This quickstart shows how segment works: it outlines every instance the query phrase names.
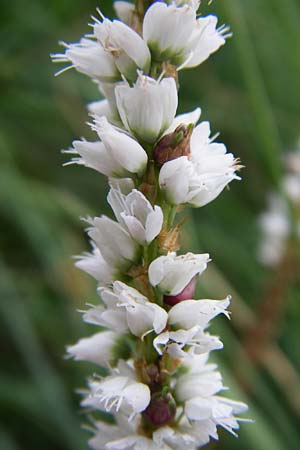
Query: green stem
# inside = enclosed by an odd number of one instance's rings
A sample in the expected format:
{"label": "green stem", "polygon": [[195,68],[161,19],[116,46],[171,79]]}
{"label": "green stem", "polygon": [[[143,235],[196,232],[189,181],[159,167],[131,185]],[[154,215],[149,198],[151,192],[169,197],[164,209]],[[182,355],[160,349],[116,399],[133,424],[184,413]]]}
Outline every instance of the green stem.
{"label": "green stem", "polygon": [[170,229],[172,226],[174,222],[176,216],[177,210],[177,205],[173,206],[172,206],[169,213],[168,222],[168,228]]}

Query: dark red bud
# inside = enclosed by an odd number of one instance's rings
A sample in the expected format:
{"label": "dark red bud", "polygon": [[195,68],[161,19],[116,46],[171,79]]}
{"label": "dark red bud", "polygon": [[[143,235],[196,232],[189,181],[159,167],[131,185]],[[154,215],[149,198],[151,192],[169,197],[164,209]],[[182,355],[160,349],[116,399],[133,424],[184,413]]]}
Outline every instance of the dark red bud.
{"label": "dark red bud", "polygon": [[164,302],[169,305],[173,306],[182,301],[195,298],[194,297],[194,295],[197,281],[197,277],[195,277],[191,279],[191,280],[187,285],[179,294],[172,296],[170,296],[164,295]]}
{"label": "dark red bud", "polygon": [[176,406],[174,401],[169,394],[164,397],[153,397],[147,409],[143,413],[144,417],[152,424],[155,426],[162,426],[166,425],[173,420],[176,410]]}
{"label": "dark red bud", "polygon": [[178,158],[182,156],[188,156],[190,153],[190,140],[193,129],[193,125],[189,125],[187,126],[182,124],[177,127],[174,132],[166,135],[158,142],[154,149],[154,159],[159,166],[163,165],[166,162]]}

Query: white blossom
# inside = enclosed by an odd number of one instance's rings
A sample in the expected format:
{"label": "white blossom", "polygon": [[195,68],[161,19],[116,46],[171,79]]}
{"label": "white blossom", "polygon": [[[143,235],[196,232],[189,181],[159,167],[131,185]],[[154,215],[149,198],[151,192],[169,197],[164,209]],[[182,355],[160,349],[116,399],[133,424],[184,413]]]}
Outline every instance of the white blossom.
{"label": "white blossom", "polygon": [[290,223],[288,213],[288,208],[283,199],[276,195],[270,195],[269,200],[269,209],[260,215],[258,222],[261,233],[261,242],[258,251],[258,258],[265,266],[276,266],[282,259],[286,246],[286,242],[290,232]]}
{"label": "white blossom", "polygon": [[175,359],[185,357],[187,353],[191,355],[198,354],[207,353],[211,351],[223,348],[222,342],[216,337],[204,332],[202,328],[198,326],[195,326],[187,330],[167,331],[162,333],[155,338],[153,344],[157,352],[161,355],[165,351]]}
{"label": "white blossom", "polygon": [[173,64],[183,67],[193,67],[198,65],[204,61],[221,46],[225,43],[225,39],[229,36],[227,27],[221,27],[217,30],[217,18],[211,15],[197,19],[196,14],[195,1],[190,4],[186,3],[182,5],[177,6],[173,3],[167,5],[161,2],[155,2],[147,11],[144,18],[143,27],[143,36],[148,45],[151,50],[154,60],[159,61],[171,60]]}
{"label": "white blossom", "polygon": [[129,329],[133,335],[143,338],[147,334],[153,331],[157,334],[163,331],[167,323],[168,315],[166,311],[156,304],[151,302],[137,290],[128,286],[120,281],[114,281],[112,289],[105,288],[101,289],[101,297],[107,306],[111,305],[115,309],[121,311],[125,318]]}
{"label": "white blossom", "polygon": [[164,294],[171,295],[178,295],[186,286],[197,274],[201,274],[206,268],[209,261],[209,254],[197,254],[189,253],[177,256],[175,252],[170,252],[165,256],[158,257],[150,264],[148,273],[150,282],[153,286],[157,286]]}
{"label": "white blossom", "polygon": [[109,331],[103,331],[86,338],[81,339],[74,345],[67,347],[67,353],[77,361],[88,361],[103,366],[108,364],[113,358],[113,350],[118,338],[121,336],[115,332]]}
{"label": "white blossom", "polygon": [[94,246],[92,253],[84,253],[83,255],[76,257],[77,261],[76,260],[75,266],[84,271],[93,277],[98,281],[100,285],[104,285],[108,284],[113,280],[117,278],[119,273],[115,267],[111,266],[106,262],[98,247]]}
{"label": "white blossom", "polygon": [[62,43],[66,49],[64,54],[53,54],[52,58],[54,62],[67,62],[71,63],[71,67],[75,67],[76,70],[94,79],[105,82],[115,82],[120,79],[120,73],[115,65],[114,58],[107,52],[103,48],[99,43],[89,39],[82,38],[79,43],[72,43],[70,44]]}
{"label": "white blossom", "polygon": [[160,233],[163,222],[163,216],[162,209],[156,205],[153,207],[143,194],[134,188],[127,196],[123,194],[120,189],[111,188],[107,198],[109,203],[112,208],[117,219],[129,232],[133,239],[137,241],[139,244],[144,246],[148,244]]}
{"label": "white blossom", "polygon": [[284,163],[287,170],[291,173],[296,174],[300,176],[300,138],[298,141],[298,149],[293,151],[290,151],[284,154]]}
{"label": "white blossom", "polygon": [[[215,426],[221,426],[233,434],[235,434],[234,430],[239,428],[238,419],[234,415],[246,412],[248,408],[243,402],[236,402],[217,395],[224,388],[221,375],[216,369],[216,365],[207,364],[208,355],[201,355],[187,359],[187,363],[186,367],[190,370],[187,374],[180,376],[176,384],[176,397],[181,401],[185,402],[184,411],[188,419],[197,423],[202,424],[201,430],[204,431],[208,424],[212,424]],[[217,434],[213,437],[218,438]]]}
{"label": "white blossom", "polygon": [[173,306],[169,312],[169,323],[179,329],[183,329],[188,330],[195,326],[207,327],[210,320],[220,314],[224,314],[228,317],[228,313],[226,310],[230,303],[230,295],[225,300],[186,300]]}
{"label": "white blossom", "polygon": [[134,4],[126,1],[114,1],[113,6],[116,12],[118,19],[126,24],[130,26],[132,22],[134,16],[135,6]]}
{"label": "white blossom", "polygon": [[165,163],[160,170],[159,179],[160,186],[169,202],[174,205],[184,203],[188,203],[195,207],[203,206],[215,199],[229,183],[234,179],[239,179],[235,172],[239,167],[232,153],[226,153],[226,148],[224,144],[212,142],[210,138],[210,127],[208,122],[201,122],[194,130],[191,137],[190,146],[190,156],[183,156]]}
{"label": "white blossom", "polygon": [[89,383],[90,391],[89,395],[82,401],[82,406],[91,407],[97,409],[104,409],[106,411],[121,411],[132,419],[139,413],[146,409],[150,401],[150,390],[148,386],[135,380],[134,376],[127,376],[115,374],[110,376],[109,376],[100,381],[93,380]]}
{"label": "white blossom", "polygon": [[223,347],[222,342],[216,337],[204,331],[209,325],[210,320],[220,314],[224,314],[229,317],[227,310],[230,302],[230,296],[227,299],[219,301],[213,300],[185,300],[172,307],[168,313],[168,322],[169,330],[163,332],[154,339],[153,344],[157,352],[161,354],[165,351],[174,358],[180,358],[184,357],[188,354],[191,356],[209,352]]}
{"label": "white blossom", "polygon": [[178,102],[176,84],[173,78],[165,78],[161,80],[155,80],[140,73],[138,77],[137,81],[133,87],[125,84],[116,86],[115,92],[118,111],[125,128],[142,141],[148,143],[154,143],[171,124],[175,116]]}
{"label": "white blossom", "polygon": [[102,22],[97,20],[94,25],[94,34],[105,50],[107,52],[114,58],[115,63],[121,74],[130,80],[135,81],[138,68],[148,73],[151,59],[150,52],[144,40],[135,31],[125,24],[117,20],[111,21],[105,18]]}
{"label": "white blossom", "polygon": [[123,270],[138,259],[139,255],[139,246],[132,238],[128,232],[118,223],[105,216],[100,216],[102,217],[88,218],[87,221],[91,226],[88,230],[88,234],[100,251],[104,259],[111,267],[123,269]]}
{"label": "white blossom", "polygon": [[97,171],[109,177],[125,177],[134,174],[141,174],[145,170],[147,162],[147,154],[139,144],[133,139],[127,135],[116,130],[103,118],[96,119],[96,126],[103,141],[90,142],[85,140],[73,141],[73,148],[63,152],[65,153],[79,155],[74,157],[64,165],[75,164],[83,165]]}
{"label": "white blossom", "polygon": [[148,158],[146,152],[139,143],[125,133],[120,132],[107,121],[105,117],[96,118],[92,127],[97,133],[104,145],[108,154],[112,157],[123,170],[122,176],[124,177],[126,173],[136,173],[140,175],[143,173],[146,168]]}
{"label": "white blossom", "polygon": [[287,174],[283,179],[283,188],[289,200],[297,207],[299,207],[300,203],[300,173],[298,174]]}
{"label": "white blossom", "polygon": [[[225,146],[210,137],[209,122],[198,123],[201,108],[176,116],[178,101],[178,83],[174,71],[199,65],[221,46],[229,35],[227,27],[217,28],[217,17],[196,15],[201,0],[170,0],[162,2],[152,2],[142,20],[138,5],[124,1],[113,2],[119,20],[110,21],[98,10],[101,20],[93,17],[93,33],[74,44],[65,44],[65,53],[53,55],[53,60],[66,62],[93,79],[104,99],[88,104],[88,110],[93,119],[91,127],[98,135],[98,141],[76,140],[67,152],[75,155],[68,164],[76,163],[93,169],[107,176],[110,188],[107,199],[117,220],[103,216],[86,219],[93,252],[78,256],[75,265],[97,279],[99,304],[89,306],[83,313],[83,321],[97,327],[97,332],[67,347],[68,355],[76,360],[91,362],[107,368],[107,377],[95,376],[89,380],[89,387],[81,404],[91,411],[108,411],[115,417],[115,425],[94,422],[95,433],[88,443],[95,450],[195,450],[218,438],[217,426],[221,426],[233,434],[240,424],[237,415],[246,411],[246,405],[226,399],[219,394],[225,387],[216,365],[208,363],[209,352],[224,347],[219,338],[208,333],[209,322],[221,313],[227,316],[230,297],[220,300],[193,300],[197,278],[207,267],[210,255],[188,253],[180,256],[173,252],[163,253],[167,245],[161,244],[162,230],[166,232],[172,249],[173,230],[167,213],[173,205],[188,204],[195,207],[203,206],[216,198],[232,179],[237,179],[238,162]],[[300,198],[300,185],[296,172],[284,180],[284,189],[296,208]],[[282,220],[282,247],[290,230]],[[266,229],[275,223],[265,218]],[[164,157],[156,157],[160,151]]]}
{"label": "white blossom", "polygon": [[100,100],[89,103],[87,106],[88,111],[91,116],[101,118],[99,117],[105,116],[110,123],[114,125],[119,126],[121,125],[120,119],[117,111],[116,108],[112,107],[111,103],[106,99],[102,99],[104,100]]}
{"label": "white blossom", "polygon": [[177,127],[182,124],[187,126],[191,124],[195,125],[198,121],[200,117],[201,113],[201,108],[197,107],[196,109],[190,112],[177,115],[172,122],[170,126],[164,133],[164,135],[169,133],[174,132]]}

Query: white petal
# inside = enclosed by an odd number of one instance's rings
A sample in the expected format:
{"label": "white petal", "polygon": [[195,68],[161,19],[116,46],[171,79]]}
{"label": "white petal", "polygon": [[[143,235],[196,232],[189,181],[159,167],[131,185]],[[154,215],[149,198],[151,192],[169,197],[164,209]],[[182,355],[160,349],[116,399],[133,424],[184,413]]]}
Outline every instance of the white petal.
{"label": "white petal", "polygon": [[165,78],[161,81],[157,81],[149,77],[140,74],[136,84],[132,87],[124,85],[117,86],[115,90],[118,110],[122,121],[127,130],[144,142],[150,143],[154,143],[170,125],[175,115],[178,101],[176,84],[173,78]]}
{"label": "white petal", "polygon": [[89,361],[101,365],[107,365],[112,358],[112,353],[113,347],[119,335],[111,331],[104,331],[85,338],[79,340],[75,345],[67,347],[67,351],[75,360],[80,361]]}
{"label": "white petal", "polygon": [[133,139],[126,134],[118,131],[111,125],[107,121],[105,117],[95,119],[95,128],[97,132],[108,152],[110,152],[118,163],[127,170],[132,173],[137,173],[142,174],[146,167],[148,159],[147,155],[145,151],[138,142]]}
{"label": "white petal", "polygon": [[219,300],[187,300],[183,302],[179,303],[171,308],[169,312],[169,323],[178,327],[181,327],[185,329],[189,329],[195,326],[200,326],[204,328],[208,325],[209,321],[215,317],[219,314],[227,314],[226,309],[230,303],[230,297],[227,297],[226,299],[218,301]]}
{"label": "white petal", "polygon": [[124,1],[114,1],[113,6],[119,19],[123,22],[130,26],[132,25],[132,21],[134,10],[135,12],[135,7],[133,3],[128,2]]}
{"label": "white petal", "polygon": [[157,237],[160,232],[162,228],[163,223],[163,219],[164,219],[162,210],[159,206],[155,205],[154,207],[154,211],[153,211],[147,216],[145,228],[146,238],[146,242],[149,244],[156,237]]}
{"label": "white petal", "polygon": [[168,134],[174,131],[179,125],[183,124],[187,126],[191,124],[196,124],[198,121],[200,117],[201,113],[201,108],[197,107],[194,111],[187,113],[181,114],[176,116],[173,121],[170,127],[166,130],[164,134]]}

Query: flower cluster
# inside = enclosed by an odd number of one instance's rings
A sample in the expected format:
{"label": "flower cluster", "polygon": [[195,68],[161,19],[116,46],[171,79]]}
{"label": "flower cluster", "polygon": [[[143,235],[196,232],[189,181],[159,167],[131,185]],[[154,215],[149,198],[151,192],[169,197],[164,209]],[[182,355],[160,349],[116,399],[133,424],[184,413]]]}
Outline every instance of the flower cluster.
{"label": "flower cluster", "polygon": [[233,179],[237,179],[238,162],[222,143],[214,142],[208,121],[198,124],[201,108],[176,116],[178,101],[178,70],[198,66],[221,46],[229,35],[227,27],[217,28],[217,18],[213,15],[197,17],[200,0],[152,2],[149,9],[141,8],[146,2],[131,3],[120,1],[114,3],[119,20],[110,21],[99,12],[100,18],[94,18],[92,34],[81,39],[79,43],[64,44],[65,53],[53,55],[54,61],[65,61],[94,80],[105,98],[87,106],[92,117],[91,129],[97,134],[97,141],[76,140],[67,152],[74,155],[68,164],[79,164],[93,169],[108,177],[110,188],[107,199],[116,219],[105,216],[86,218],[92,251],[77,258],[76,266],[97,279],[100,301],[83,313],[83,321],[95,325],[97,333],[67,348],[73,359],[91,362],[107,368],[107,377],[92,377],[81,406],[96,411],[104,411],[113,415],[114,424],[94,421],[94,436],[88,443],[94,450],[145,450],[196,449],[208,443],[211,438],[218,439],[217,427],[221,426],[233,434],[239,427],[237,415],[246,411],[247,406],[218,394],[225,389],[217,366],[208,362],[209,352],[222,348],[222,342],[207,331],[211,320],[221,314],[228,316],[229,297],[222,300],[194,299],[197,280],[211,260],[208,254],[177,254],[180,248],[179,239],[182,222],[174,223],[177,212],[185,206],[201,207],[214,200]]}
{"label": "flower cluster", "polygon": [[259,226],[261,230],[262,238],[258,254],[259,260],[265,265],[271,267],[276,267],[283,259],[289,250],[288,245],[289,240],[294,234],[295,240],[300,239],[300,151],[298,150],[287,154],[285,159],[287,172],[282,179],[282,193],[274,192],[270,193],[268,201],[268,210],[261,214],[259,221]]}

